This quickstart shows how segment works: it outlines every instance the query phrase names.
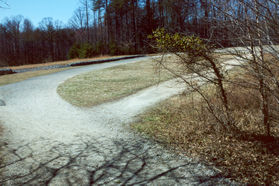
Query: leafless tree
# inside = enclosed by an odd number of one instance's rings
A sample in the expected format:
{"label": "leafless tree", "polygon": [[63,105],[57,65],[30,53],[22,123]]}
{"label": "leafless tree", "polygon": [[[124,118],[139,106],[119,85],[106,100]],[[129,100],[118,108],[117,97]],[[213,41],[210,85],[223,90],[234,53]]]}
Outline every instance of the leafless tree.
{"label": "leafless tree", "polygon": [[[227,27],[227,33],[233,41],[243,48],[234,48],[225,51],[238,57],[246,61],[239,66],[247,73],[256,80],[256,82],[246,81],[241,84],[252,87],[258,91],[261,98],[261,110],[263,118],[263,124],[265,127],[265,131],[266,135],[270,136],[272,123],[275,124],[279,121],[275,113],[278,111],[279,102],[278,95],[279,87],[278,76],[279,68],[278,63],[279,52],[277,47],[279,35],[278,7],[279,3],[278,1],[270,0],[239,0],[235,1],[231,1],[218,3],[213,4],[219,11],[222,17],[226,17],[227,21],[219,24],[223,24],[222,27]],[[267,56],[272,56],[273,59],[267,59]],[[239,6],[238,9],[234,9],[236,4]]]}
{"label": "leafless tree", "polygon": [[77,43],[78,42],[83,42],[84,38],[83,35],[84,37],[85,29],[86,29],[85,16],[84,12],[80,6],[79,8],[75,10],[74,14],[70,20],[69,23],[71,27],[75,30],[76,34]]}
{"label": "leafless tree", "polygon": [[[231,114],[227,92],[225,85],[227,78],[225,75],[227,69],[222,66],[220,61],[215,58],[213,54],[213,50],[198,38],[186,36],[179,34],[171,34],[165,33],[165,31],[161,29],[154,32],[154,37],[156,41],[156,46],[163,52],[174,54],[175,58],[171,60],[165,60],[164,56],[159,60],[157,60],[159,67],[165,69],[181,80],[186,84],[187,90],[185,91],[192,91],[198,93],[205,102],[207,106],[208,111],[212,114],[219,125],[216,125],[220,131],[220,125],[224,131],[231,132],[238,132],[234,120]],[[202,85],[209,84],[214,87],[216,91],[209,90]],[[212,92],[216,97],[217,101],[212,99]],[[217,128],[213,126],[212,128]]]}
{"label": "leafless tree", "polygon": [[20,34],[21,26],[23,18],[22,16],[15,16],[10,19],[6,19],[5,24],[4,24],[7,30],[7,31],[10,35],[9,39],[8,37],[9,42],[8,42],[6,47],[9,49],[9,53],[7,57],[9,58],[9,64],[13,64],[18,60],[15,58],[21,58],[20,45]]}
{"label": "leafless tree", "polygon": [[85,27],[87,38],[87,43],[89,43],[90,39],[90,17],[91,17],[90,13],[90,9],[91,5],[90,6],[89,0],[81,0],[80,3],[81,1],[83,11],[85,16],[84,17]]}

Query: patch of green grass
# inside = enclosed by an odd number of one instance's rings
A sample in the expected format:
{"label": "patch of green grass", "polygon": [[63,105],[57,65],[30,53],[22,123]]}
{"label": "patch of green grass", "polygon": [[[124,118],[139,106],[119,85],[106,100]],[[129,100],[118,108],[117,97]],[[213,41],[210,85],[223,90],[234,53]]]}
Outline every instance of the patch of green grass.
{"label": "patch of green grass", "polygon": [[21,73],[12,74],[4,75],[0,76],[0,86],[3,85],[14,83],[18,82],[23,81],[30,78],[40,76],[54,73],[66,70],[73,68],[74,67],[70,67],[68,68],[64,68],[54,69],[46,70],[32,71]]}
{"label": "patch of green grass", "polygon": [[154,65],[154,61],[150,60],[146,60],[141,62],[130,64],[121,65],[101,70],[94,71],[73,77],[74,78],[69,79],[59,86],[57,90],[60,96],[70,103],[76,106],[83,107],[90,107],[98,104],[117,99],[127,96],[147,87],[154,85],[160,82],[173,78],[170,74],[165,71],[161,71],[159,76]]}

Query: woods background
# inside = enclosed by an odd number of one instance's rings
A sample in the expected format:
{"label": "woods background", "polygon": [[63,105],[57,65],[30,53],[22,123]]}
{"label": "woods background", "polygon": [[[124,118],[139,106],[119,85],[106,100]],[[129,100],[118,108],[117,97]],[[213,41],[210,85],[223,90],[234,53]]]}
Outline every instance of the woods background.
{"label": "woods background", "polygon": [[[237,20],[246,19],[249,14],[248,6],[253,7],[253,1],[249,0],[170,0],[81,0],[80,5],[73,14],[72,17],[66,25],[59,21],[51,18],[44,18],[36,28],[30,20],[26,19],[22,16],[18,16],[7,18],[0,24],[0,66],[40,63],[52,61],[63,60],[70,58],[84,58],[104,54],[116,55],[142,53],[150,53],[154,52],[147,37],[155,29],[161,27],[165,28],[168,32],[177,32],[189,35],[196,35],[203,39],[207,39],[217,47],[239,46],[244,44],[238,42],[235,38],[246,32],[240,29],[231,19],[232,15]],[[275,1],[265,0],[257,1],[263,5],[267,5],[277,12],[278,7]]]}

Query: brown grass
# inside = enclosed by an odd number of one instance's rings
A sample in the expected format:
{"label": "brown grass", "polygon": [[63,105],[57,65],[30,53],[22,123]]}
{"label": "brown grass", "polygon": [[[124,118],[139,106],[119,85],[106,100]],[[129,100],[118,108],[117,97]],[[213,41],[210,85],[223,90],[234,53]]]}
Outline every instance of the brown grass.
{"label": "brown grass", "polygon": [[[260,110],[260,99],[256,90],[244,88],[234,85],[227,85],[229,99],[233,117],[242,135],[229,135],[220,131],[216,124],[215,120],[206,108],[207,106],[200,96],[194,93],[189,93],[174,97],[158,105],[149,111],[139,116],[138,122],[132,124],[132,128],[141,133],[145,134],[154,139],[162,143],[169,145],[169,147],[179,149],[188,156],[195,157],[210,164],[212,164],[223,170],[225,175],[239,182],[255,185],[265,184],[266,185],[279,185],[279,128],[278,123],[272,123],[272,133],[273,137],[266,137],[264,128],[262,124],[262,116]],[[240,82],[242,77],[251,82],[255,80],[243,72],[237,74],[236,70],[229,76]],[[203,89],[208,93],[210,100],[218,104],[216,97],[215,90],[209,85]],[[274,107],[272,112],[277,112],[279,109]],[[271,102],[269,106],[273,107]]]}
{"label": "brown grass", "polygon": [[186,155],[198,158],[218,167],[229,177],[240,182],[252,184],[279,184],[279,126],[273,126],[273,134],[275,134],[273,138],[267,138],[262,135],[262,129],[259,124],[260,120],[258,111],[258,101],[251,97],[248,91],[244,99],[243,94],[235,95],[234,100],[236,109],[233,113],[236,115],[237,121],[243,133],[247,133],[244,137],[239,138],[234,136],[226,135],[221,132],[216,132],[214,125],[215,121],[205,108],[205,104],[200,99],[197,95],[179,96],[174,97],[160,104],[155,108],[140,116],[140,120],[132,125],[133,128],[142,133],[146,134],[154,139],[183,151]]}
{"label": "brown grass", "polygon": [[40,76],[45,75],[62,71],[67,70],[72,68],[74,67],[70,67],[68,68],[64,68],[54,69],[46,70],[32,71],[21,73],[12,74],[4,75],[0,76],[0,86],[3,85],[19,82],[30,78]]}

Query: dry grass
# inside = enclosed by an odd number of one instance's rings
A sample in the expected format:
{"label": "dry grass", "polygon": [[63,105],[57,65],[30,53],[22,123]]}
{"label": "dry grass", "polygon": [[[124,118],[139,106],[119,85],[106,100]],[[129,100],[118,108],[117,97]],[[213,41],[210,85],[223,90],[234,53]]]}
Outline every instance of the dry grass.
{"label": "dry grass", "polygon": [[4,75],[0,76],[0,86],[3,85],[9,84],[22,81],[33,77],[45,75],[62,71],[67,70],[72,68],[74,67],[70,67],[68,68],[64,68],[54,69],[46,70],[32,71],[21,73],[12,74]]}
{"label": "dry grass", "polygon": [[111,56],[105,55],[103,56],[95,57],[91,58],[81,59],[74,59],[62,61],[49,62],[45,63],[36,64],[32,64],[17,66],[1,67],[4,68],[10,68],[14,70],[17,69],[22,69],[29,68],[42,67],[56,65],[64,65],[69,64],[75,62],[81,62],[93,60],[98,60],[103,59],[110,58],[125,57],[123,56]]}
{"label": "dry grass", "polygon": [[[239,182],[253,184],[264,184],[279,185],[279,127],[274,125],[272,129],[274,137],[268,138],[263,136],[263,128],[261,125],[261,116],[259,112],[260,100],[252,90],[230,87],[231,93],[229,96],[233,113],[239,128],[245,134],[240,137],[226,135],[221,132],[216,132],[216,122],[207,110],[205,104],[198,95],[191,93],[186,96],[182,95],[174,97],[162,103],[139,117],[139,122],[132,124],[132,128],[172,147],[182,150],[186,155],[198,158],[218,167],[229,177]],[[213,93],[211,99],[215,99]]]}
{"label": "dry grass", "polygon": [[[137,122],[132,124],[133,129],[173,148],[181,150],[185,155],[197,158],[208,163],[216,166],[222,170],[225,175],[241,183],[247,183],[253,185],[279,185],[279,127],[277,122],[273,122],[271,126],[272,133],[272,137],[265,136],[265,129],[263,125],[261,110],[260,111],[261,103],[259,93],[256,89],[240,87],[235,84],[226,85],[231,113],[239,130],[241,135],[233,135],[222,132],[216,124],[216,120],[212,116],[207,109],[207,105],[198,94],[189,92],[185,95],[176,96],[158,105],[144,114],[140,115]],[[256,83],[256,80],[242,69],[234,68],[228,76],[231,81],[239,83],[244,82]],[[207,94],[210,101],[216,105],[220,104],[219,103],[215,90],[210,84],[201,89]],[[278,104],[274,104],[272,99],[269,104],[270,104],[272,119],[275,121],[279,119],[278,110]],[[228,60],[233,56],[222,56],[222,59]],[[270,56],[266,56],[268,60],[275,60],[270,58]]]}
{"label": "dry grass", "polygon": [[90,72],[85,74],[79,75],[68,80],[62,84],[58,88],[58,93],[67,101],[76,106],[84,107],[88,107],[105,102],[114,100],[134,93],[142,89],[150,86],[173,77],[168,72],[161,72],[160,77],[155,71],[154,66],[154,62],[151,60],[147,60],[141,62],[130,64],[121,65],[114,67],[106,69],[95,71]]}
{"label": "dry grass", "polygon": [[222,53],[214,53],[213,56],[217,59],[223,61],[230,60],[231,59],[235,59],[235,56],[231,55],[232,54]]}

